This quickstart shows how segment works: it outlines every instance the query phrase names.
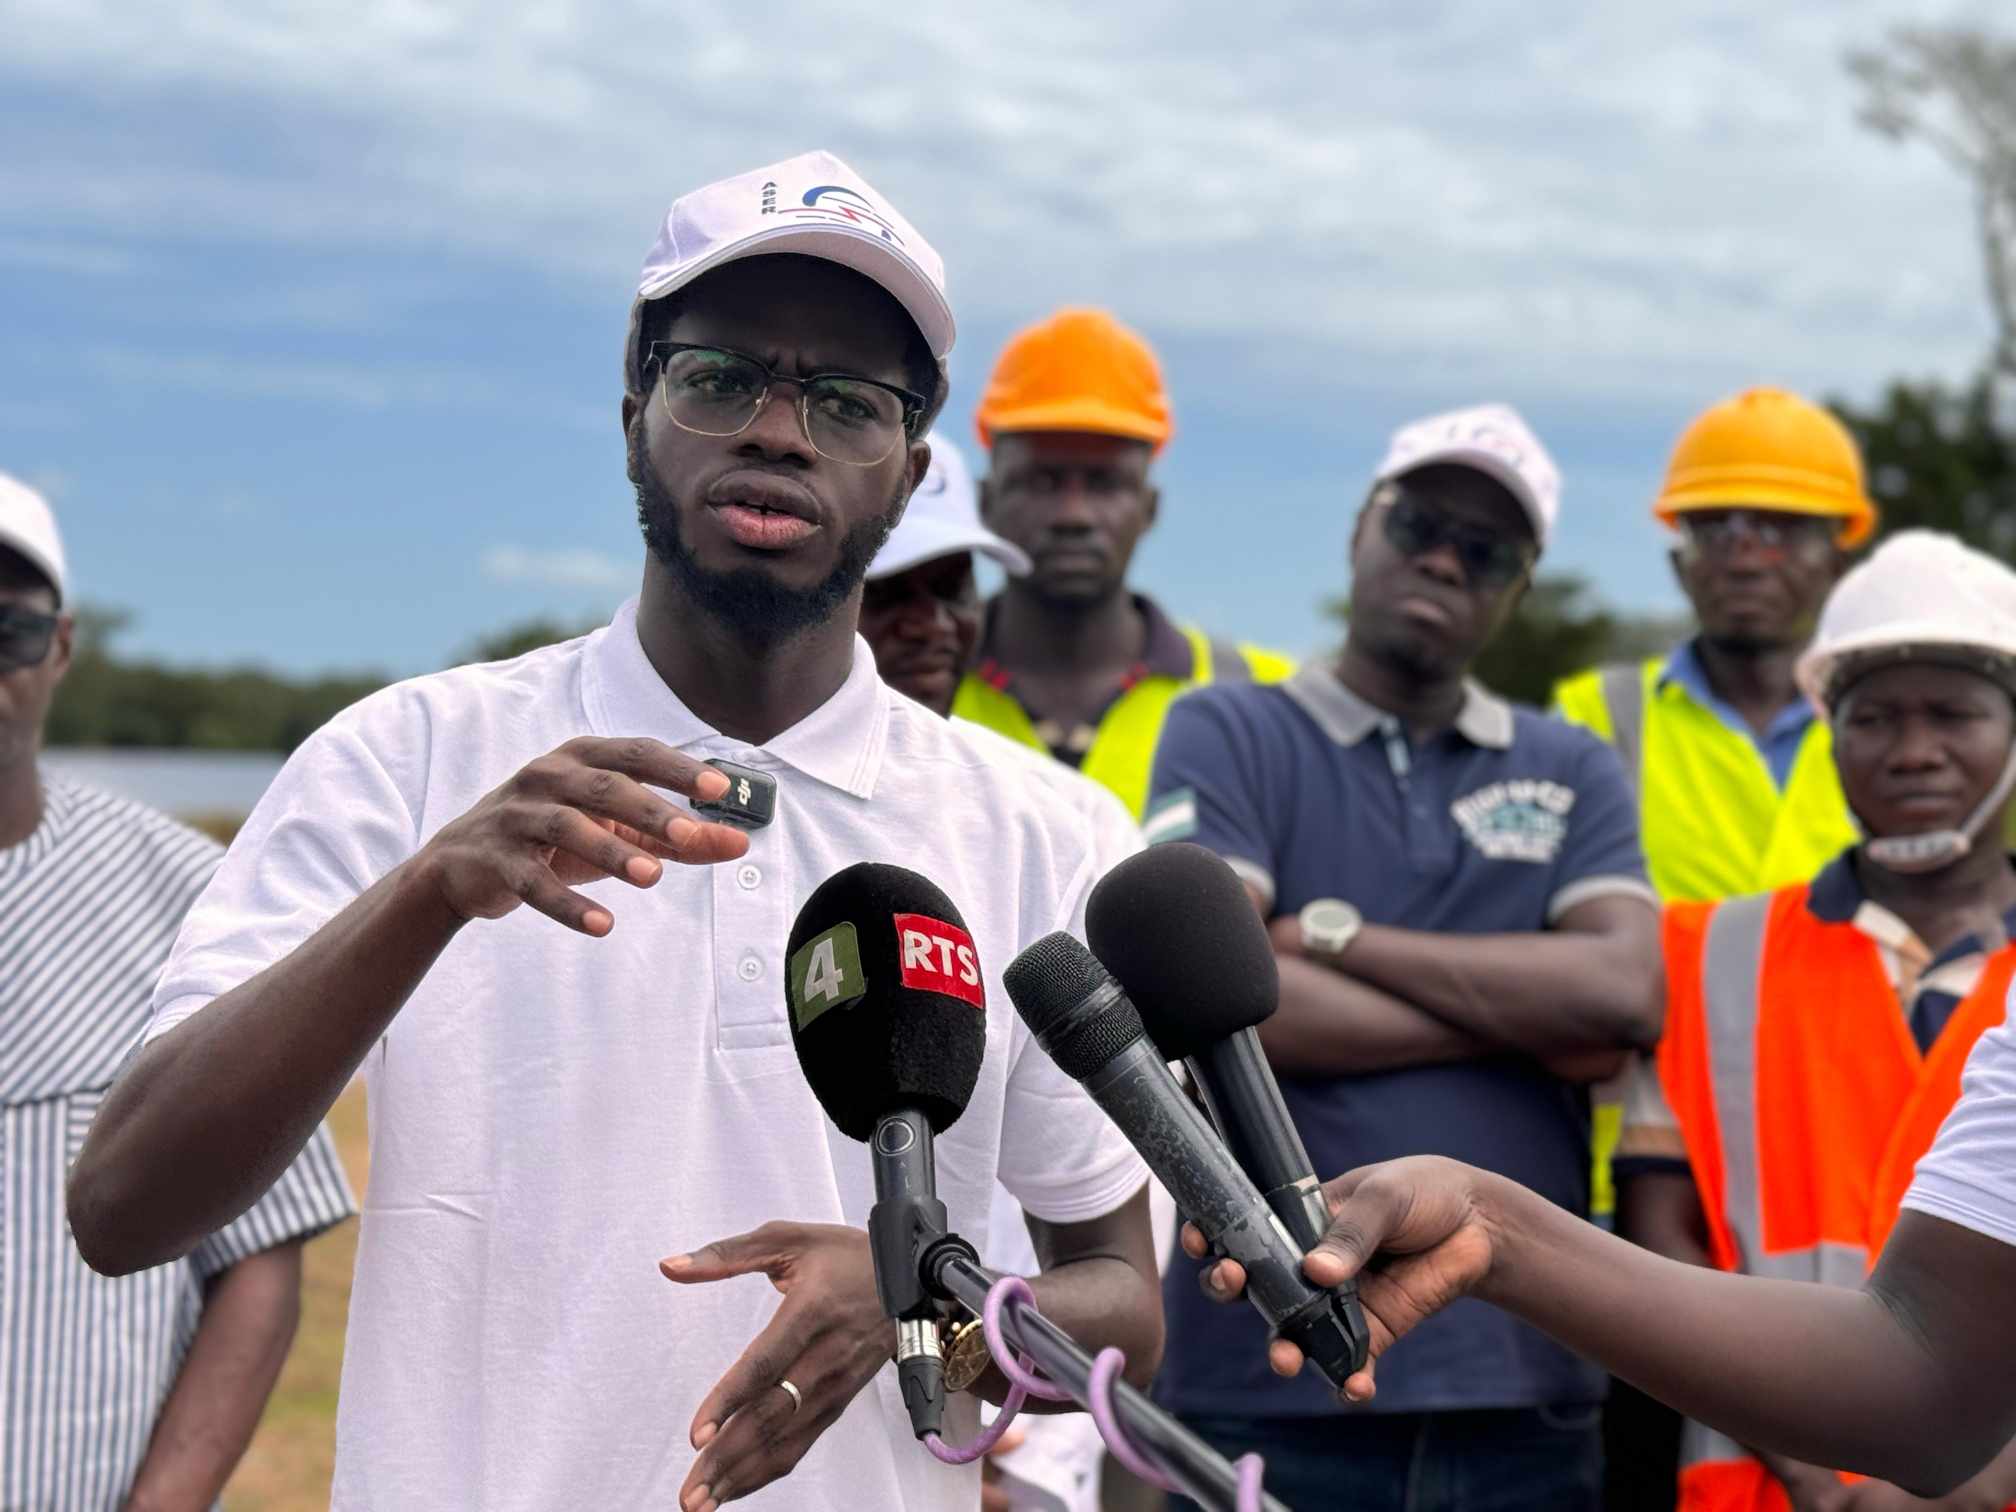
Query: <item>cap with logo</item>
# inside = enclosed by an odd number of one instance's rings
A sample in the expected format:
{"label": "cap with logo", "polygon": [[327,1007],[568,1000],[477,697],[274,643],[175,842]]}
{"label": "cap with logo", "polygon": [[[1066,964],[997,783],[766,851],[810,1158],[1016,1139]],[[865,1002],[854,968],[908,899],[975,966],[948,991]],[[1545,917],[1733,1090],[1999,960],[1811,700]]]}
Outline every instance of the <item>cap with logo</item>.
{"label": "cap with logo", "polygon": [[830,152],[814,151],[717,182],[679,197],[672,205],[641,270],[625,352],[626,385],[634,392],[640,383],[641,355],[637,349],[643,307],[725,264],[745,257],[787,253],[823,258],[854,270],[886,290],[912,318],[934,358],[942,362],[954,344],[955,324],[946,296],[943,261],[922,235],[856,172]]}
{"label": "cap with logo", "polygon": [[63,547],[53,514],[41,496],[27,485],[0,472],[0,548],[14,551],[49,580],[60,606],[67,596],[67,571]]}
{"label": "cap with logo", "polygon": [[1750,509],[1839,518],[1838,544],[1850,548],[1868,539],[1875,529],[1879,510],[1866,494],[1862,459],[1852,435],[1832,414],[1798,395],[1777,387],[1756,387],[1715,404],[1691,421],[1676,445],[1653,514],[1671,527],[1688,511]]}
{"label": "cap with logo", "polygon": [[1537,543],[1544,551],[1558,514],[1561,480],[1556,464],[1516,410],[1504,404],[1485,404],[1443,413],[1410,423],[1394,433],[1374,477],[1375,485],[1435,463],[1463,466],[1485,473],[1505,487],[1515,498],[1527,516]]}
{"label": "cap with logo", "polygon": [[1022,576],[1030,570],[1030,559],[1016,546],[985,528],[980,519],[977,492],[968,466],[956,446],[935,432],[929,439],[933,457],[926,475],[911,496],[904,517],[882,546],[866,575],[871,580],[889,577],[936,558],[962,552],[977,552],[997,562],[1012,576]]}
{"label": "cap with logo", "polygon": [[1067,308],[1015,335],[1000,355],[975,415],[981,443],[991,448],[997,435],[1031,431],[1058,431],[1106,434],[1148,442],[1158,451],[1174,432],[1169,404],[1156,356],[1145,340],[1103,310]]}

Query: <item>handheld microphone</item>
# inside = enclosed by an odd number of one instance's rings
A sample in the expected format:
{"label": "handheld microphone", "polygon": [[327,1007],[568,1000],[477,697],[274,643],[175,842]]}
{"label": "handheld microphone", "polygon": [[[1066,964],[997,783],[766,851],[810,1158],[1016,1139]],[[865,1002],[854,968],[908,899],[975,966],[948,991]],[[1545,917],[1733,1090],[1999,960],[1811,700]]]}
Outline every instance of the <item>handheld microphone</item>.
{"label": "handheld microphone", "polygon": [[799,912],[789,937],[786,990],[792,1039],[803,1074],[826,1113],[842,1132],[871,1146],[877,1200],[868,1223],[878,1291],[885,1313],[898,1323],[897,1375],[916,1436],[941,1432],[946,1395],[937,1326],[940,1304],[925,1287],[922,1254],[935,1243],[977,1257],[967,1242],[947,1235],[947,1212],[935,1192],[933,1138],[957,1121],[973,1092],[985,1053],[985,995],[977,953],[956,907],[935,884],[901,867],[862,862],[835,874],[817,888]]}
{"label": "handheld microphone", "polygon": [[[1173,842],[1133,855],[1102,878],[1088,898],[1087,932],[1095,953],[1133,999],[1150,1036],[1166,1060],[1185,1062],[1236,1162],[1255,1182],[1304,1252],[1320,1242],[1328,1226],[1328,1209],[1317,1178],[1259,1041],[1256,1027],[1278,1006],[1279,972],[1270,941],[1241,880],[1219,856],[1198,845]],[[1335,1289],[1348,1331],[1357,1339],[1367,1334],[1354,1279]]]}
{"label": "handheld microphone", "polygon": [[1082,944],[1060,931],[1037,941],[1008,965],[1004,981],[1020,1015],[1059,1068],[1080,1083],[1134,1145],[1180,1206],[1218,1251],[1246,1267],[1248,1298],[1278,1335],[1291,1341],[1337,1389],[1365,1362],[1370,1338],[1299,1270],[1303,1251],[1175,1081],[1123,989]]}
{"label": "handheld microphone", "polygon": [[1094,888],[1087,902],[1087,936],[1095,955],[1124,987],[1164,1060],[1185,1062],[1230,1150],[1305,1251],[1319,1242],[1327,1227],[1327,1209],[1308,1156],[1259,1043],[1255,1027],[1277,1008],[1279,971],[1267,934],[1240,879],[1219,856],[1195,844],[1171,843],[1140,852],[1113,868]]}

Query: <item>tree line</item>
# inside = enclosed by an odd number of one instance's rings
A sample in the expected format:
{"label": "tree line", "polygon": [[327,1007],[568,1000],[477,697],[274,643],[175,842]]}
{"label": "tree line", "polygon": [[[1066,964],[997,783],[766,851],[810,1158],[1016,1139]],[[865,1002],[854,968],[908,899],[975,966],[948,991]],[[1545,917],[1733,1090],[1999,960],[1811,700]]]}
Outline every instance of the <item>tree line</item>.
{"label": "tree line", "polygon": [[[174,748],[290,752],[337,712],[393,680],[388,674],[365,672],[296,678],[253,667],[210,669],[175,667],[152,659],[122,655],[114,643],[131,622],[123,612],[85,606],[77,611],[77,649],[48,721],[46,738],[50,745]],[[542,619],[523,623],[472,642],[451,664],[500,659],[582,633],[584,628]]]}

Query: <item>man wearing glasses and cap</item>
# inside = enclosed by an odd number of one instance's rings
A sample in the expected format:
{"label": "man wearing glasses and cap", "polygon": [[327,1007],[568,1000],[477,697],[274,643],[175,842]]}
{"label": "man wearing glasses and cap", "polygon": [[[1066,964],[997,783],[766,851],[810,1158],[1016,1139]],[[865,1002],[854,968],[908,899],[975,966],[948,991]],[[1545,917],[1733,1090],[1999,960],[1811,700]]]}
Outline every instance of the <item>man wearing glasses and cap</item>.
{"label": "man wearing glasses and cap", "polygon": [[[1242,876],[1276,943],[1281,1005],[1259,1032],[1316,1169],[1346,1169],[1391,1155],[1435,1151],[1509,1174],[1573,1212],[1589,1203],[1589,1086],[1659,1037],[1660,971],[1656,901],[1645,879],[1631,797],[1615,755],[1592,735],[1503,702],[1467,678],[1470,664],[1514,610],[1556,517],[1559,474],[1538,441],[1510,408],[1484,406],[1423,419],[1396,434],[1354,530],[1348,642],[1339,656],[1279,685],[1202,688],[1174,704],[1154,763],[1155,840],[1191,839],[1216,851]],[[1372,1411],[1345,1416],[1319,1378],[1276,1379],[1251,1319],[1205,1301],[1194,1261],[1176,1259],[1164,1283],[1169,1347],[1156,1395],[1217,1446],[1264,1453],[1270,1485],[1288,1504],[1421,1512],[1485,1505],[1595,1512],[1601,1471],[1598,1420],[1603,1374],[1525,1326],[1481,1307],[1451,1311],[1381,1365],[1381,1391]]]}
{"label": "man wearing glasses and cap", "polygon": [[52,700],[72,658],[66,558],[52,513],[34,491],[0,474],[0,961],[0,1154],[6,1198],[0,1202],[0,1351],[13,1359],[0,1395],[0,1506],[43,1509],[201,1507],[213,1504],[249,1442],[291,1345],[299,1312],[302,1243],[355,1211],[331,1140],[318,1127],[264,1195],[215,1233],[193,1236],[185,1256],[113,1282],[91,1273],[72,1240],[62,1213],[64,1176],[117,1070],[148,1023],[152,992],[176,929],[219,861],[216,843],[144,807],[39,770],[37,755]]}
{"label": "man wearing glasses and cap", "polygon": [[[863,576],[924,472],[954,329],[937,254],[844,162],[815,152],[711,185],[676,201],[644,269],[625,347],[622,426],[646,551],[641,592],[602,631],[514,660],[423,677],[371,696],[303,744],[262,802],[185,930],[157,993],[150,1044],[110,1099],[75,1170],[69,1208],[86,1256],[116,1272],[177,1252],[199,1226],[243,1205],[361,1065],[372,1108],[372,1165],[339,1405],[336,1508],[758,1507],[935,1509],[978,1502],[979,1472],[938,1464],[915,1443],[897,1387],[863,1224],[875,1194],[866,1152],[831,1127],[800,1073],[787,1022],[784,946],[799,906],[821,881],[858,860],[895,860],[929,874],[960,907],[984,968],[988,1047],[973,1099],[936,1146],[938,1189],[954,1228],[983,1244],[996,1181],[1016,1194],[1048,1268],[1033,1284],[1042,1310],[1089,1345],[1124,1348],[1135,1380],[1154,1370],[1161,1344],[1142,1162],[1008,1010],[999,972],[1042,934],[1081,927],[1091,883],[1139,844],[1123,811],[1064,802],[1047,765],[996,760],[996,745],[888,690],[856,631]],[[740,807],[743,784],[775,787],[773,807]],[[948,1414],[949,1437],[978,1420],[963,1396]]]}

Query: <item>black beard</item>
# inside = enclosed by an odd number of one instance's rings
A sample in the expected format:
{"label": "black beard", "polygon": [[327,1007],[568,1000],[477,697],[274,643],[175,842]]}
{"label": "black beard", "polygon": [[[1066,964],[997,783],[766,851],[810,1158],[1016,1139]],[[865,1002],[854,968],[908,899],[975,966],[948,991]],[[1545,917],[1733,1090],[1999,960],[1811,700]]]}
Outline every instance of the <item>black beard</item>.
{"label": "black beard", "polygon": [[718,572],[701,566],[681,534],[679,508],[642,451],[643,425],[633,425],[628,438],[628,475],[637,493],[639,523],[647,548],[697,607],[746,645],[759,646],[785,641],[828,621],[862,582],[871,563],[899,519],[907,494],[897,493],[883,513],[856,524],[843,539],[838,559],[826,578],[806,588],[788,587],[757,566]]}

